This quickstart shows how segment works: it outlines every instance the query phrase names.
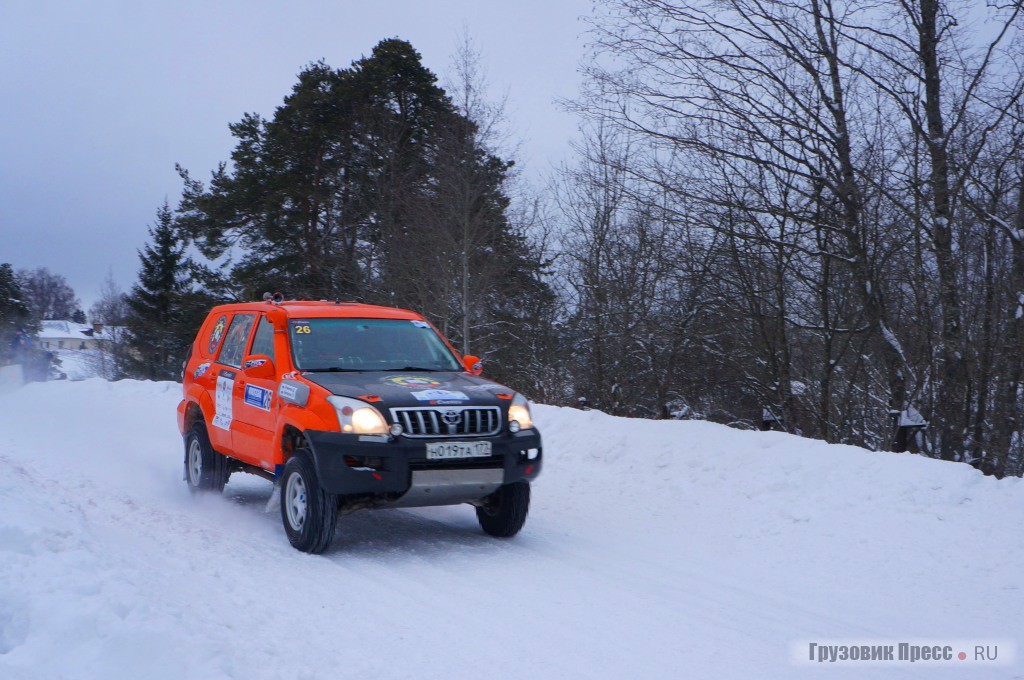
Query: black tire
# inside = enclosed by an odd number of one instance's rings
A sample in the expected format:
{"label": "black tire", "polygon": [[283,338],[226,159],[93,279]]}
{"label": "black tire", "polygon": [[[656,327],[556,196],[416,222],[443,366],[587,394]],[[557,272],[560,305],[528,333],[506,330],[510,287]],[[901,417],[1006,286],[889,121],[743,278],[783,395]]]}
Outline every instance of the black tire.
{"label": "black tire", "polygon": [[492,536],[504,538],[511,537],[517,534],[523,526],[527,517],[530,501],[530,485],[525,480],[502,486],[495,492],[483,499],[482,503],[476,509],[477,517],[481,527],[486,533]]}
{"label": "black tire", "polygon": [[185,440],[185,480],[192,492],[222,492],[230,474],[227,458],[213,450],[205,425],[202,421],[197,421],[190,430]]}
{"label": "black tire", "polygon": [[311,457],[307,449],[299,449],[287,462],[283,470],[280,491],[280,500],[282,520],[291,545],[298,550],[313,554],[322,553],[332,543],[338,516],[338,496],[322,491]]}

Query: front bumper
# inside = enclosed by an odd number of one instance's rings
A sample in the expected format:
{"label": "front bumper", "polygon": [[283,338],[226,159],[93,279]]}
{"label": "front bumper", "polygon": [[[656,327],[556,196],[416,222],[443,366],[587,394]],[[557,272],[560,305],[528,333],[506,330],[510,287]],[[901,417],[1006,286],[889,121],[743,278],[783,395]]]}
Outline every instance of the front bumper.
{"label": "front bumper", "polygon": [[542,467],[542,450],[540,433],[532,429],[513,434],[507,433],[494,437],[470,438],[466,441],[489,440],[492,444],[492,456],[483,458],[438,461],[426,459],[426,444],[433,441],[454,441],[450,439],[413,439],[404,437],[379,439],[335,432],[309,431],[305,433],[313,454],[321,487],[329,493],[343,495],[400,496],[409,491],[413,481],[413,473],[422,471],[499,470],[501,484],[536,479]]}

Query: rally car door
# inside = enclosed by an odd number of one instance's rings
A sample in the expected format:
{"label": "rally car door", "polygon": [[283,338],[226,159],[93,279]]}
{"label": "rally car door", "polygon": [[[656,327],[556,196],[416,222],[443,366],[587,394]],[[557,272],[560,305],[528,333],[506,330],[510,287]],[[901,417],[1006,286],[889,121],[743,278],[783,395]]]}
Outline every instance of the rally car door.
{"label": "rally car door", "polygon": [[263,360],[252,357],[269,357],[271,362],[275,362],[273,327],[265,315],[261,314],[253,337],[239,374],[234,424],[232,428],[233,442],[237,457],[266,469],[273,469],[274,448],[273,437],[277,418],[278,400],[276,396],[277,384],[276,375],[272,377],[255,377],[245,370]]}
{"label": "rally car door", "polygon": [[211,422],[210,434],[211,442],[218,451],[241,458],[235,438],[237,426],[236,418],[244,387],[242,364],[245,349],[248,345],[256,317],[255,313],[240,313],[233,316],[226,332],[216,363],[211,371],[216,370],[214,402],[214,415]]}

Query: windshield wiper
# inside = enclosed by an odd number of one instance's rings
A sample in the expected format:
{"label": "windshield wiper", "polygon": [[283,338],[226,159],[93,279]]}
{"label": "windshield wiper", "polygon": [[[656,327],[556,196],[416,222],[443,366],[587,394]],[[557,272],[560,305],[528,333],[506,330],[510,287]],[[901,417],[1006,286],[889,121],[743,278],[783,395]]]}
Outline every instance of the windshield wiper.
{"label": "windshield wiper", "polygon": [[395,368],[381,369],[381,370],[390,372],[391,371],[406,371],[429,372],[439,372],[444,371],[447,369],[435,368],[428,368],[416,366],[406,366],[399,368]]}
{"label": "windshield wiper", "polygon": [[317,368],[308,368],[300,369],[304,372],[362,372],[362,369],[356,369],[337,367],[321,367]]}

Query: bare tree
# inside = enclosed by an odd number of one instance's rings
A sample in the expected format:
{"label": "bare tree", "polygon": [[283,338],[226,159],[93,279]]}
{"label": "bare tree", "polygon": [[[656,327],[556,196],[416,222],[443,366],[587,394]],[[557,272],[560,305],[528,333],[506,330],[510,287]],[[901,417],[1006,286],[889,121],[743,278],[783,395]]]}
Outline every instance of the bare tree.
{"label": "bare tree", "polygon": [[129,369],[129,350],[126,329],[130,312],[127,296],[113,278],[113,272],[109,271],[101,289],[100,298],[90,307],[88,319],[98,331],[101,340],[98,344],[99,349],[98,370],[101,376],[107,379],[117,379],[125,376]]}
{"label": "bare tree", "polygon": [[[881,355],[889,392],[882,406],[901,411],[905,401],[906,360],[886,307],[884,282],[878,279],[875,260],[879,254],[868,236],[864,217],[870,192],[864,166],[876,161],[865,150],[878,119],[868,116],[854,130],[847,96],[852,72],[844,66],[839,52],[860,49],[837,32],[831,3],[749,2],[679,3],[639,0],[617,4],[596,28],[596,45],[614,56],[613,68],[603,68],[599,60],[590,73],[594,87],[586,107],[589,113],[605,117],[662,151],[648,168],[632,168],[637,176],[682,199],[713,207],[721,219],[706,226],[724,234],[732,245],[732,266],[762,344],[761,359],[769,370],[763,381],[754,380],[754,388],[795,421],[798,415],[793,392],[790,331],[820,332],[832,339],[837,329],[868,331]],[[837,269],[854,280],[860,308],[855,319],[830,328],[788,309],[793,280],[799,275],[820,294],[829,288],[806,278],[810,271],[831,278]],[[770,279],[753,280],[755,260],[772,272]],[[821,418],[819,399],[819,424],[827,433],[829,417]],[[826,374],[833,371],[832,357],[826,358]],[[821,397],[829,410],[830,395]],[[806,395],[802,379],[797,389]]]}
{"label": "bare tree", "polygon": [[1022,3],[1018,1],[987,7],[982,21],[967,15],[967,10],[938,0],[902,0],[888,13],[871,22],[837,21],[837,30],[864,47],[869,58],[847,65],[870,82],[873,89],[902,114],[914,157],[920,152],[925,162],[907,168],[909,184],[899,205],[927,236],[937,278],[941,326],[933,414],[938,451],[946,458],[958,458],[963,454],[978,385],[971,385],[963,302],[962,251],[955,241],[957,206],[965,202],[965,182],[994,133],[1002,127],[1024,93],[1024,79],[1019,58]]}
{"label": "bare tree", "polygon": [[[722,359],[740,378],[730,392],[751,394],[795,431],[880,447],[914,445],[950,457],[984,455],[994,434],[993,403],[1001,414],[1018,399],[1004,399],[1014,374],[1005,357],[1013,325],[1004,311],[1009,295],[1001,280],[1012,275],[1013,234],[1014,146],[1005,144],[1024,88],[1019,52],[1021,2],[989,7],[980,31],[962,8],[931,0],[907,0],[889,8],[860,0],[689,0],[605,0],[593,25],[593,55],[588,61],[589,88],[578,110],[615,131],[632,150],[630,160],[615,169],[635,194],[686,217],[709,235],[697,242],[711,254],[716,292],[733,307],[711,304],[710,316],[724,319],[730,311],[745,335],[716,334]],[[925,424],[917,409],[931,416],[930,437],[910,436]]]}
{"label": "bare tree", "polygon": [[51,319],[70,320],[80,307],[80,303],[66,279],[61,275],[51,273],[47,268],[41,267],[34,270],[22,270],[18,272],[18,280],[25,301],[28,305],[35,320]]}
{"label": "bare tree", "polygon": [[628,145],[612,130],[596,126],[580,148],[580,163],[563,171],[557,199],[566,228],[561,242],[563,275],[569,286],[570,342],[575,390],[588,404],[615,413],[662,418],[672,412],[701,410],[703,373],[691,369],[702,360],[706,350],[701,331],[708,292],[708,253],[692,223],[671,201],[660,201],[625,171],[632,162]]}

